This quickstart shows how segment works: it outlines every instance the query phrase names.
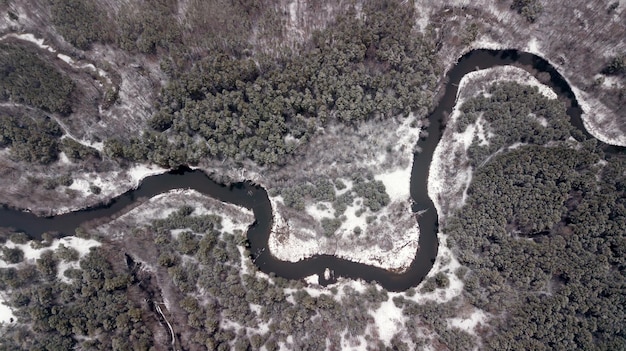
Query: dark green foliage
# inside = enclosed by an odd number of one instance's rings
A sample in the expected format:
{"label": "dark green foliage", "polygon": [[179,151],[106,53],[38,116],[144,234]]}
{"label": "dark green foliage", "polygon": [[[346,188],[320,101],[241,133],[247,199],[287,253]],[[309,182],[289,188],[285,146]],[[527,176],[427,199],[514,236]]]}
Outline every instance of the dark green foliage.
{"label": "dark green foliage", "polygon": [[622,55],[618,55],[610,59],[609,63],[603,68],[602,73],[609,75],[618,75],[626,73],[626,56]]}
{"label": "dark green foliage", "polygon": [[355,193],[359,196],[364,198],[364,205],[368,207],[375,212],[379,210],[390,202],[390,197],[386,192],[384,184],[381,181],[376,180],[367,182],[363,181],[355,182],[353,189]]}
{"label": "dark green foliage", "polygon": [[21,232],[15,232],[10,234],[9,239],[10,240],[14,243],[17,244],[23,244],[27,243],[29,239],[27,235],[25,233]]}
{"label": "dark green foliage", "polygon": [[102,189],[99,187],[95,185],[90,185],[89,188],[91,193],[95,194],[96,195],[100,194]]}
{"label": "dark green foliage", "polygon": [[73,180],[70,175],[66,174],[58,177],[48,179],[44,182],[43,187],[48,190],[52,190],[58,187],[59,186],[63,186],[68,187],[69,185],[70,187],[73,182]]}
{"label": "dark green foliage", "polygon": [[40,272],[42,277],[46,279],[53,280],[56,278],[57,270],[57,266],[58,262],[52,250],[45,250],[39,257],[36,262],[37,267]]}
{"label": "dark green foliage", "polygon": [[[386,1],[384,6],[365,7],[364,22],[352,14],[339,18],[336,24],[321,32],[316,32],[311,42],[303,52],[286,57],[281,63],[262,62],[257,65],[252,60],[231,55],[215,54],[202,59],[189,71],[180,72],[163,92],[159,110],[148,124],[157,131],[165,130],[178,145],[176,149],[187,150],[183,155],[173,155],[166,138],[159,139],[159,147],[148,147],[156,138],[150,134],[134,140],[121,148],[116,142],[106,144],[109,154],[134,160],[150,160],[162,164],[173,164],[172,156],[180,163],[189,163],[204,157],[231,158],[240,161],[251,159],[260,164],[285,164],[296,151],[297,145],[308,141],[318,126],[323,126],[330,122],[356,124],[366,119],[387,117],[430,108],[430,95],[425,87],[435,84],[435,60],[428,43],[412,27],[413,10],[411,6]],[[201,140],[189,138],[188,135],[199,136]],[[130,152],[129,148],[142,150],[136,153]]]}
{"label": "dark green foliage", "polygon": [[95,149],[86,146],[78,142],[73,139],[68,137],[61,140],[60,147],[60,151],[64,152],[69,159],[75,162],[77,161],[89,159],[96,159],[100,158],[99,152]]}
{"label": "dark green foliage", "polygon": [[[471,165],[476,167],[500,149],[518,142],[530,144],[543,145],[551,141],[565,141],[571,136],[578,137],[580,133],[570,124],[564,106],[557,100],[550,100],[539,93],[537,88],[510,82],[495,84],[489,88],[490,97],[479,96],[468,100],[461,107],[462,114],[459,118],[459,131],[464,130],[467,125],[474,122],[480,114],[493,135],[489,140],[489,145],[481,145],[478,139],[474,140],[468,150]],[[547,124],[545,128],[538,120],[543,118]]]}
{"label": "dark green foliage", "polygon": [[73,248],[64,246],[63,244],[60,244],[58,248],[55,251],[55,255],[57,259],[67,261],[69,262],[74,261],[78,261],[79,257],[79,254],[77,250]]}
{"label": "dark green foliage", "polygon": [[8,263],[11,264],[22,262],[24,258],[24,254],[22,250],[18,248],[14,248],[2,247],[2,259]]}
{"label": "dark green foliage", "polygon": [[86,50],[90,48],[91,44],[95,42],[102,42],[107,41],[109,35],[107,31],[110,25],[106,15],[91,0],[51,0],[51,7],[52,21],[57,29],[65,39],[76,47],[82,50]]}
{"label": "dark green foliage", "polygon": [[528,21],[532,23],[536,21],[536,20],[543,11],[543,7],[539,0],[513,0],[511,8],[517,11],[521,15]]}
{"label": "dark green foliage", "polygon": [[334,218],[324,218],[321,220],[321,224],[324,231],[324,235],[327,237],[331,237],[335,232],[341,225],[341,220]]}
{"label": "dark green foliage", "polygon": [[[32,265],[23,266],[18,270],[14,270],[14,274],[21,275],[25,285],[14,295],[11,304],[21,324],[7,327],[3,331],[3,337],[0,341],[0,350],[70,350],[81,344],[79,339],[88,339],[82,343],[83,348],[103,350],[115,349],[114,345],[126,344],[125,349],[144,350],[153,342],[151,332],[145,326],[141,310],[127,299],[126,290],[131,278],[127,274],[115,272],[105,258],[96,250],[88,254],[80,263],[81,269],[70,275],[76,277],[68,284],[57,281],[47,281],[43,278],[51,275],[54,260],[52,252],[44,253],[37,263],[38,270],[32,270]],[[6,272],[1,279],[6,282],[7,277]]]}
{"label": "dark green foliage", "polygon": [[170,0],[158,0],[147,2],[136,2],[132,5],[128,4],[122,7],[118,21],[120,33],[118,37],[118,44],[122,49],[130,51],[137,51],[147,54],[155,54],[158,48],[169,49],[173,49],[180,45],[181,35],[181,29],[176,17],[178,5],[176,1]]}
{"label": "dark green foliage", "polygon": [[336,198],[332,205],[335,211],[335,217],[339,217],[340,215],[344,213],[348,206],[352,206],[354,199],[353,193],[350,191],[348,191],[337,197]]}
{"label": "dark green foliage", "polygon": [[4,115],[0,117],[0,148],[5,147],[10,147],[12,156],[18,160],[28,162],[47,164],[57,160],[58,156],[59,148],[58,142],[62,132],[58,124],[48,117],[42,118],[31,118],[26,116],[16,117]]}
{"label": "dark green foliage", "polygon": [[74,83],[66,76],[56,70],[56,68],[45,62],[36,55],[21,47],[5,44],[0,44],[0,97],[4,100],[10,99],[15,102],[27,104],[46,111],[67,114],[71,113],[71,95],[74,90]]}
{"label": "dark green foliage", "polygon": [[178,211],[171,214],[165,219],[154,221],[154,226],[163,230],[168,230],[180,228],[188,228],[197,233],[210,233],[221,228],[221,217],[214,215],[190,216],[193,211],[193,207],[187,206],[183,206]]}
{"label": "dark green foliage", "polygon": [[314,185],[315,189],[314,194],[313,192],[313,197],[315,201],[326,201],[331,202],[335,200],[335,189],[331,181],[325,178],[321,178],[316,181]]}
{"label": "dark green foliage", "polygon": [[626,344],[626,336],[619,326],[624,324],[623,277],[625,267],[623,246],[626,224],[624,181],[625,162],[620,157],[612,159],[604,168],[598,165],[599,157],[595,149],[529,146],[498,156],[475,172],[468,194],[468,201],[455,217],[447,221],[444,231],[449,234],[461,263],[471,269],[465,279],[465,290],[470,302],[494,315],[506,310],[506,316],[495,321],[496,331],[488,342],[489,349],[507,350],[530,349],[622,349]]}

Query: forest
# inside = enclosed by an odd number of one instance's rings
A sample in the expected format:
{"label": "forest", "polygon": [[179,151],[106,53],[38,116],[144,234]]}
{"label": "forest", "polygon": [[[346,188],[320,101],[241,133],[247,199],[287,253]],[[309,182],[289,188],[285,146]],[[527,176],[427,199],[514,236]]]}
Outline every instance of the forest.
{"label": "forest", "polygon": [[47,112],[54,112],[66,115],[72,112],[72,94],[75,84],[50,64],[46,62],[33,52],[20,46],[1,43],[0,48],[0,100],[29,105]]}
{"label": "forest", "polygon": [[352,12],[339,17],[333,27],[315,33],[303,52],[285,57],[277,61],[266,58],[235,57],[224,54],[216,54],[205,57],[194,63],[190,70],[172,73],[173,78],[160,96],[159,109],[148,123],[153,130],[129,142],[109,140],[106,149],[109,155],[137,161],[149,161],[166,166],[197,162],[199,158],[232,159],[239,162],[249,159],[261,165],[280,165],[292,160],[299,146],[305,144],[319,128],[331,123],[341,123],[357,126],[360,121],[374,118],[383,119],[400,114],[405,115],[412,111],[427,111],[431,105],[431,90],[436,82],[437,69],[430,42],[414,30],[410,23],[413,9],[406,6],[387,1],[384,13],[374,4],[363,8],[365,20],[358,20]]}
{"label": "forest", "polygon": [[[502,350],[532,349],[537,350],[567,349],[608,350],[625,349],[626,335],[623,329],[624,309],[626,235],[626,158],[624,154],[606,154],[594,139],[584,140],[583,134],[569,126],[565,109],[557,100],[549,100],[538,93],[536,89],[515,84],[498,84],[491,87],[489,97],[482,95],[464,102],[462,119],[475,119],[477,113],[488,122],[493,135],[488,146],[479,146],[476,141],[469,150],[470,161],[476,168],[468,193],[468,201],[443,225],[443,232],[449,235],[449,242],[464,268],[464,294],[473,305],[495,316],[490,322],[493,327],[491,336],[485,339],[487,349]],[[525,144],[508,152],[493,153],[518,142]],[[546,127],[539,123],[537,117],[546,118]],[[573,142],[570,135],[579,141]]]}
{"label": "forest", "polygon": [[[446,350],[626,350],[626,232],[626,155],[610,151],[572,126],[562,102],[545,98],[535,87],[501,81],[482,94],[463,102],[457,128],[460,132],[480,119],[487,126],[487,143],[477,137],[467,150],[473,173],[465,204],[440,223],[440,229],[461,267],[453,273],[463,281],[461,294],[443,302],[421,297],[450,288],[450,280],[441,272],[429,276],[420,286],[395,294],[367,282],[345,282],[325,289],[258,272],[247,251],[244,233],[227,231],[218,215],[197,215],[190,206],[125,233],[126,239],[143,240],[143,249],[155,254],[145,262],[122,241],[81,228],[77,236],[92,236],[103,244],[83,256],[69,247],[45,251],[37,260],[28,260],[24,251],[3,244],[29,242],[28,235],[1,229],[0,294],[18,319],[0,326],[0,350],[157,350],[171,342],[163,315],[174,322],[175,344],[186,350],[277,350],[289,341],[293,350],[342,349],[342,339],[363,340],[371,350],[407,350],[433,347]],[[150,117],[132,139],[106,138],[102,154],[67,136],[55,118],[74,118],[76,84],[38,51],[9,41],[0,44],[0,100],[8,105],[20,105],[25,109],[3,107],[0,113],[0,150],[17,163],[48,165],[59,160],[61,151],[71,161],[113,159],[121,169],[134,161],[171,167],[229,160],[271,171],[306,158],[305,145],[325,128],[339,124],[357,129],[362,121],[379,121],[382,129],[389,118],[411,112],[424,118],[435,104],[443,68],[437,55],[439,31],[431,25],[419,32],[416,28],[416,10],[405,1],[364,1],[358,12],[355,8],[314,29],[300,45],[270,46],[264,51],[251,44],[250,32],[261,42],[273,36],[288,43],[284,20],[269,1],[254,4],[237,1],[189,2],[190,15],[179,21],[178,0],[124,2],[113,16],[107,4],[89,0],[49,0],[44,6],[56,31],[76,50],[77,56],[105,48],[131,63],[130,56],[158,66],[165,81]],[[322,222],[327,237],[334,233],[348,204],[356,197],[364,198],[361,210],[376,211],[390,202],[383,184],[366,174],[353,180],[352,190],[338,196],[345,184],[339,179],[322,178],[318,181],[276,190],[288,207],[302,211],[307,200],[330,201],[336,216]],[[404,318],[386,345],[375,332],[376,310],[391,299]],[[541,0],[511,0],[505,6],[530,25],[545,16]],[[488,320],[470,332],[452,326],[450,320],[472,309],[486,312]],[[620,78],[626,74],[624,52],[615,52],[602,61],[603,68],[594,72]],[[52,189],[73,184],[72,175],[60,173],[32,185]],[[55,234],[47,233],[44,238],[29,245],[48,248]],[[470,26],[468,43],[475,39],[482,27]],[[618,11],[619,3],[611,2],[606,11]],[[8,11],[8,16],[20,19],[20,14]]]}

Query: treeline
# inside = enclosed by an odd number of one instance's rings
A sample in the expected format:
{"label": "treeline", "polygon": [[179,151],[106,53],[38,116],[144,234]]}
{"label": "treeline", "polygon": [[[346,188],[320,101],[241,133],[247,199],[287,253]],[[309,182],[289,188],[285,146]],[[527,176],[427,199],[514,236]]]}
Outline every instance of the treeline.
{"label": "treeline", "polygon": [[[164,132],[176,146],[160,143],[166,139],[151,133],[126,143],[109,140],[109,154],[133,160],[159,160],[161,164],[187,163],[205,157],[234,159],[240,161],[251,159],[260,164],[283,164],[294,154],[299,145],[307,142],[319,127],[332,123],[357,124],[363,120],[427,110],[431,105],[429,89],[436,83],[436,67],[434,54],[429,42],[413,29],[414,7],[391,2],[364,6],[363,20],[356,19],[355,13],[342,16],[335,24],[315,34],[304,52],[286,57],[281,63],[270,59],[258,61],[219,54],[210,55],[199,60],[190,71],[178,73],[162,93],[158,111],[149,123],[156,132]],[[172,149],[185,149],[184,154],[173,154]],[[160,142],[157,149],[150,147],[156,139]]]}
{"label": "treeline", "polygon": [[72,110],[71,96],[75,86],[71,79],[59,72],[56,68],[40,59],[37,55],[21,47],[8,44],[0,44],[0,99],[26,104],[50,112],[54,112],[62,114],[69,114]]}
{"label": "treeline", "polygon": [[0,115],[0,148],[10,147],[12,157],[20,161],[30,162],[44,164],[48,164],[57,160],[59,151],[59,141],[62,134],[62,130],[57,123],[48,117],[40,118],[33,118],[26,116],[18,116]]}
{"label": "treeline", "polygon": [[[473,305],[495,316],[488,322],[495,328],[484,341],[486,349],[503,350],[520,350],[578,349],[593,350],[622,349],[626,348],[626,335],[620,326],[624,324],[623,277],[625,273],[626,195],[626,161],[623,155],[605,155],[594,140],[585,140],[580,132],[567,125],[563,106],[540,97],[535,89],[522,89],[514,84],[499,84],[490,89],[490,96],[469,100],[463,107],[464,119],[475,120],[479,115],[488,122],[487,129],[496,135],[489,139],[490,146],[479,146],[477,141],[470,148],[470,156],[475,169],[466,204],[447,220],[443,229],[461,264],[470,269],[458,272],[465,282],[464,294]],[[503,147],[520,141],[531,144],[493,156],[485,163],[486,158]],[[541,126],[536,117],[546,118],[547,126]],[[566,141],[573,135],[579,142]]]}

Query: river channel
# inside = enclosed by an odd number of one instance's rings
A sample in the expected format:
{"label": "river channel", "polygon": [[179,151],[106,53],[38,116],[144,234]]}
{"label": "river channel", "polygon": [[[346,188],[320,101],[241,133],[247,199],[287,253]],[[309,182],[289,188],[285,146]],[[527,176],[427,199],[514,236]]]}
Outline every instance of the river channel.
{"label": "river channel", "polygon": [[[410,187],[414,211],[426,210],[418,219],[420,229],[419,248],[409,268],[404,273],[395,273],[373,266],[357,263],[329,255],[317,255],[295,263],[279,260],[272,256],[267,244],[272,226],[272,211],[267,192],[262,188],[247,182],[224,186],[213,181],[203,172],[183,167],[165,174],[145,178],[137,189],[131,190],[113,199],[107,204],[52,217],[38,217],[30,213],[5,207],[0,209],[0,226],[13,228],[26,233],[33,238],[38,238],[45,232],[55,231],[67,235],[73,235],[78,227],[85,222],[114,215],[131,205],[139,198],[151,197],[173,189],[190,188],[219,200],[252,209],[256,221],[248,228],[247,237],[252,259],[261,271],[274,274],[289,279],[300,279],[318,273],[322,285],[335,282],[337,277],[343,277],[377,282],[389,291],[402,291],[419,284],[433,267],[438,249],[438,218],[436,210],[427,192],[428,173],[433,154],[445,127],[442,123],[444,117],[451,113],[455,103],[459,83],[464,75],[474,70],[514,64],[520,65],[535,75],[544,72],[549,74],[551,80],[547,83],[565,104],[572,124],[579,129],[588,137],[593,137],[584,129],[581,117],[582,111],[571,89],[563,77],[545,59],[529,53],[512,50],[480,50],[472,51],[462,56],[457,63],[446,75],[445,91],[436,108],[429,117],[428,137],[417,142],[423,152],[414,156]],[[621,152],[624,148],[605,146],[608,152]],[[334,272],[330,279],[324,279],[324,272],[327,268]]]}

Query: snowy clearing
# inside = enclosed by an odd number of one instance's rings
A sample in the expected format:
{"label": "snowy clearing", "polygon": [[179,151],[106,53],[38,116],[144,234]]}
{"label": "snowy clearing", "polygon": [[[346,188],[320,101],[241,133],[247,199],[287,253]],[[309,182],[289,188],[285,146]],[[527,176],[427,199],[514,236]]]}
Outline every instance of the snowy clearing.
{"label": "snowy clearing", "polygon": [[585,92],[572,86],[572,89],[583,111],[582,118],[585,129],[592,135],[599,140],[607,144],[621,146],[626,146],[626,135],[622,133],[618,126],[618,120],[615,120],[612,113],[598,100]]}
{"label": "snowy clearing", "polygon": [[483,311],[478,309],[474,309],[469,315],[448,319],[448,325],[451,327],[457,328],[465,331],[471,334],[476,335],[476,328],[486,324],[487,319],[489,318],[487,314]]}
{"label": "snowy clearing", "polygon": [[[350,163],[345,161],[327,160],[323,163],[333,168],[328,172],[339,173],[334,178],[342,181],[347,188],[336,191],[335,195],[340,196],[352,190],[354,184],[350,179],[353,174],[363,174],[363,170],[354,171],[354,162],[367,169],[371,170],[374,180],[382,182],[391,202],[375,213],[364,205],[365,199],[355,196],[353,201],[340,213],[336,213],[332,203],[326,201],[306,202],[304,210],[294,215],[293,209],[287,208],[281,195],[270,197],[274,218],[273,228],[269,240],[269,246],[273,255],[282,260],[294,262],[319,254],[334,255],[350,261],[364,263],[399,272],[406,270],[414,258],[418,248],[419,234],[419,226],[411,210],[410,193],[410,183],[414,146],[420,136],[421,127],[415,117],[411,113],[408,117],[396,120],[396,126],[381,130],[380,126],[365,123],[358,132],[363,134],[360,141],[368,147],[367,151],[358,153],[359,158]],[[330,126],[322,135],[319,142],[324,143],[325,138],[331,139],[335,148],[342,148],[341,142],[349,143],[349,140],[335,139],[339,135],[344,136],[340,129]],[[323,228],[322,224],[324,220],[340,220],[338,226],[332,235],[323,235]],[[312,164],[305,169],[319,169],[318,164]]]}

